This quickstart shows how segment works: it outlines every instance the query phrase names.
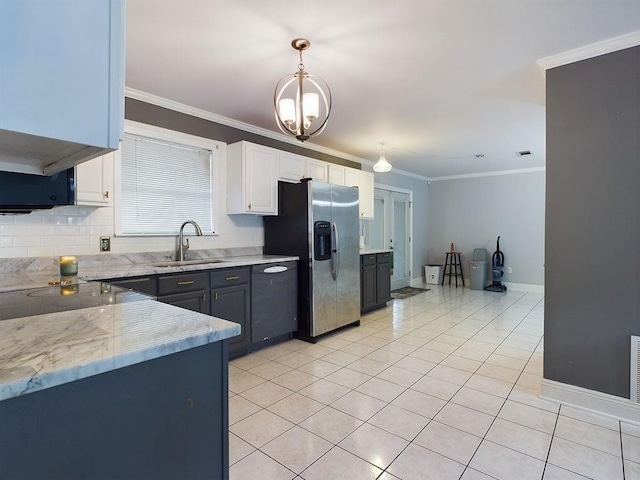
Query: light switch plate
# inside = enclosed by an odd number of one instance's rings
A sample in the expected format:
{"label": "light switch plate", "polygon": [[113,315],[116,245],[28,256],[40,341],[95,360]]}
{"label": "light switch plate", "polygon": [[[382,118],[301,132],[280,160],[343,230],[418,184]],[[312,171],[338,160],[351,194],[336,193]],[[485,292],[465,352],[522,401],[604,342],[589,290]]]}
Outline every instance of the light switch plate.
{"label": "light switch plate", "polygon": [[104,237],[100,237],[100,252],[109,252],[110,250],[110,237],[108,236],[102,236]]}

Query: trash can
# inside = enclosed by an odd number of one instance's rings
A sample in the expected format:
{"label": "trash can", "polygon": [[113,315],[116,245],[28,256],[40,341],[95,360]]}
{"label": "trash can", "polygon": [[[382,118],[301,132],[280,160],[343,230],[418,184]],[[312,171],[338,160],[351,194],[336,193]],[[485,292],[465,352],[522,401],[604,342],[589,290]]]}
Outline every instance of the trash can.
{"label": "trash can", "polygon": [[469,266],[470,284],[470,288],[473,290],[483,290],[487,282],[487,273],[488,253],[486,249],[482,248],[474,248],[473,258],[470,262]]}
{"label": "trash can", "polygon": [[442,280],[442,276],[443,270],[442,265],[436,265],[432,264],[424,267],[425,271],[425,280],[427,284],[440,284]]}

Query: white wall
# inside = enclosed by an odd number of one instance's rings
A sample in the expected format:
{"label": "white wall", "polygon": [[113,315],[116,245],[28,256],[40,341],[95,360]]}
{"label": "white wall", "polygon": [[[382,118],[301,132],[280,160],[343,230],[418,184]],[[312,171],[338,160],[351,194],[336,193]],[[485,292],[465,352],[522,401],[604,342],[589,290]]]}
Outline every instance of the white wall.
{"label": "white wall", "polygon": [[[169,251],[177,249],[177,236],[180,225],[176,225],[176,236],[164,237],[114,237],[114,228],[113,207],[81,207],[67,206],[16,216],[0,216],[0,258],[20,257],[56,256],[70,254],[86,255],[99,253],[99,236],[111,236],[111,253],[127,253],[153,251]],[[216,231],[219,235],[198,237],[190,235],[191,230],[184,229],[188,234],[192,249],[262,246],[264,241],[262,222],[262,217],[249,215],[221,215],[217,223]]]}
{"label": "white wall", "polygon": [[444,263],[444,252],[449,250],[451,242],[455,243],[456,249],[463,253],[463,274],[468,277],[468,261],[472,258],[473,248],[487,248],[490,257],[495,250],[497,236],[501,236],[500,246],[505,258],[505,266],[512,267],[512,273],[504,276],[502,281],[532,285],[544,285],[544,268],[545,171],[502,175],[432,181],[428,191],[428,263],[440,264]]}

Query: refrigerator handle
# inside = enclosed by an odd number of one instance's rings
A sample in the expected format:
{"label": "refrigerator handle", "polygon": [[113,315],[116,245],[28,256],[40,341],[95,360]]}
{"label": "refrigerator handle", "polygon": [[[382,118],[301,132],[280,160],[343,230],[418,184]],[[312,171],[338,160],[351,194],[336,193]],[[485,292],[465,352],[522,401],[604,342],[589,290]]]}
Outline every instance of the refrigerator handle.
{"label": "refrigerator handle", "polygon": [[339,247],[339,234],[336,222],[332,222],[332,229],[334,238],[333,241],[333,245],[334,247],[332,251],[332,274],[334,281],[338,278],[340,259],[339,254],[340,256]]}

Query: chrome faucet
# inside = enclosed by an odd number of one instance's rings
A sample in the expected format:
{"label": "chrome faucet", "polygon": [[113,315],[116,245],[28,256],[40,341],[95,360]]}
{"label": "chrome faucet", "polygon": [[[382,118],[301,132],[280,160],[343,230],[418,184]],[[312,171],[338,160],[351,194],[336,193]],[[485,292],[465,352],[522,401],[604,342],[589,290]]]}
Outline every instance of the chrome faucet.
{"label": "chrome faucet", "polygon": [[183,231],[185,226],[189,224],[193,225],[197,236],[201,236],[203,235],[202,231],[200,227],[196,222],[192,220],[188,220],[183,223],[180,228],[178,242],[179,242],[178,249],[178,260],[182,262],[186,258],[184,258],[186,253],[189,248],[189,242],[188,238],[184,240],[184,235]]}

